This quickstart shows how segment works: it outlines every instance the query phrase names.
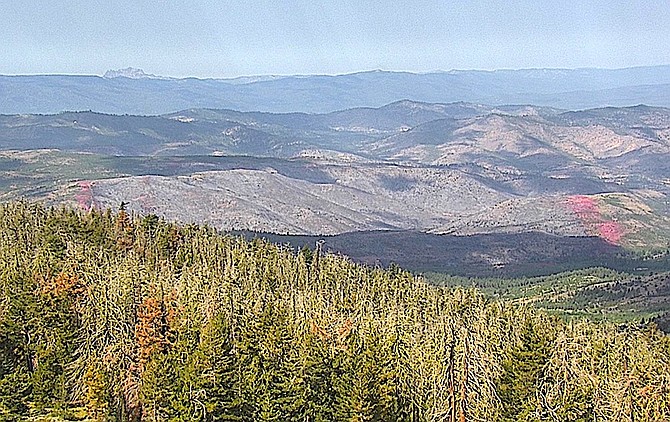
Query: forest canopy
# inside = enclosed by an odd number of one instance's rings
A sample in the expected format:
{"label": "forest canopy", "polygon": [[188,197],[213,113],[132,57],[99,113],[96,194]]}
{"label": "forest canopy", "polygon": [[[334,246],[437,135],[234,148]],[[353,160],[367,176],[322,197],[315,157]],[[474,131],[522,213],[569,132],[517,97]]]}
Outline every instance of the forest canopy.
{"label": "forest canopy", "polygon": [[124,212],[78,211],[18,202],[0,206],[0,420],[32,420],[169,421],[656,421],[670,420],[670,338],[651,326],[565,321],[537,310],[489,299],[474,289],[438,287],[396,267],[385,270],[356,265],[345,257],[307,250],[298,251],[259,240],[247,241],[198,225],[177,226],[154,216],[136,217]]}

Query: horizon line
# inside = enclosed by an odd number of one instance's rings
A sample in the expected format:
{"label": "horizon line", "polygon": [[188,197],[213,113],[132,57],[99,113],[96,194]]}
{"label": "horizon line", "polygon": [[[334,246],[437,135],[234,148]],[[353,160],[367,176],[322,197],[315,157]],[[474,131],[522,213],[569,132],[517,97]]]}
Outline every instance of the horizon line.
{"label": "horizon line", "polygon": [[[427,71],[395,70],[380,68],[347,72],[327,73],[312,73],[276,74],[271,73],[263,74],[249,74],[234,76],[219,77],[177,76],[160,75],[149,73],[145,73],[143,69],[131,67],[113,69],[109,69],[102,74],[82,73],[33,73],[11,74],[0,73],[0,77],[37,77],[41,76],[48,77],[52,76],[95,77],[107,79],[125,78],[130,79],[182,80],[187,79],[210,80],[236,80],[248,78],[272,78],[329,77],[346,76],[379,72],[380,73],[389,73],[423,75],[443,73],[476,72],[486,73],[530,71],[567,71],[596,70],[613,71],[650,68],[670,67],[670,63],[666,64],[642,65],[623,67],[596,67],[588,66],[571,68],[565,67],[541,67],[485,69],[469,68],[458,69],[454,68],[447,70],[438,69]],[[121,71],[129,69],[139,70],[147,76],[143,78],[129,78],[121,76],[110,78],[104,78],[104,73],[111,71]]]}

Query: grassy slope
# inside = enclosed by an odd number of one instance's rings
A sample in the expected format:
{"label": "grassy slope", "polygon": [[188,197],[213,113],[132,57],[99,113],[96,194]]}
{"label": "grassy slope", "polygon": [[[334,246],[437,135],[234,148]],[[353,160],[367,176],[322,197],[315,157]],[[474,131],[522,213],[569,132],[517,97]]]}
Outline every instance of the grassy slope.
{"label": "grassy slope", "polygon": [[437,273],[426,273],[426,278],[435,284],[453,287],[458,286],[476,287],[491,296],[521,304],[528,304],[569,318],[578,317],[587,317],[594,320],[628,321],[633,320],[650,319],[670,313],[670,272],[648,272],[636,275],[604,268],[588,268],[538,277],[506,278],[472,278],[453,276]]}

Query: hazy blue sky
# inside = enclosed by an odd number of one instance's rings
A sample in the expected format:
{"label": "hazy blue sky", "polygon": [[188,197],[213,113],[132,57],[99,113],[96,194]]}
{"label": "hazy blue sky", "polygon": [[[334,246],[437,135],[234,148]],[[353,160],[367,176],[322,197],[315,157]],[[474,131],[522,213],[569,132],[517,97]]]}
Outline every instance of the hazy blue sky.
{"label": "hazy blue sky", "polygon": [[340,73],[373,69],[420,71],[459,69],[488,69],[542,67],[624,67],[640,65],[670,64],[670,0],[440,0],[346,0],[330,1],[308,0],[191,1],[93,0],[5,0],[0,9],[0,74],[67,73],[100,74],[109,68],[139,67],[150,73],[173,76],[224,77],[255,74]]}

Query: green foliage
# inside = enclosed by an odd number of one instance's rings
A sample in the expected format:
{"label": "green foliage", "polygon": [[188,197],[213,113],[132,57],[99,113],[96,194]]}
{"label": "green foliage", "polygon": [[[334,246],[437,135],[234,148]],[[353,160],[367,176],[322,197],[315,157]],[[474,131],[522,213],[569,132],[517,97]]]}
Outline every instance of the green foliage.
{"label": "green foliage", "polygon": [[530,421],[539,419],[536,414],[541,405],[538,401],[538,392],[537,387],[540,383],[544,368],[548,361],[550,350],[550,337],[543,333],[542,328],[529,325],[524,325],[519,334],[518,343],[513,345],[502,363],[503,373],[498,383],[499,393],[503,407],[502,420],[507,421]]}
{"label": "green foliage", "polygon": [[402,420],[407,410],[401,406],[401,395],[399,390],[400,376],[396,362],[398,357],[393,350],[393,343],[398,340],[394,338],[380,338],[374,330],[366,330],[365,335],[356,330],[349,334],[344,347],[336,356],[334,361],[335,371],[334,387],[336,392],[335,413],[335,420],[352,421],[375,421]]}
{"label": "green foliage", "polygon": [[204,397],[200,400],[203,402],[206,414],[210,415],[211,420],[222,421],[237,421],[244,420],[242,392],[243,385],[237,353],[233,345],[234,339],[227,320],[220,314],[209,322],[203,331],[202,339],[197,349],[192,356],[190,367],[197,379]]}
{"label": "green foliage", "polygon": [[29,397],[31,384],[29,375],[25,370],[17,368],[17,369],[8,374],[4,375],[0,381],[0,420],[13,420],[26,413],[28,408],[27,398]]}
{"label": "green foliage", "polygon": [[538,421],[542,420],[655,421],[670,419],[670,370],[668,337],[650,327],[581,322],[569,323],[525,307],[489,300],[475,290],[434,286],[394,266],[390,271],[354,265],[343,257],[325,254],[318,248],[296,252],[258,240],[250,242],[218,234],[209,227],[172,225],[154,216],[136,218],[125,213],[77,212],[18,203],[0,206],[0,420],[72,419],[77,411],[80,419],[103,421],[471,421]]}

